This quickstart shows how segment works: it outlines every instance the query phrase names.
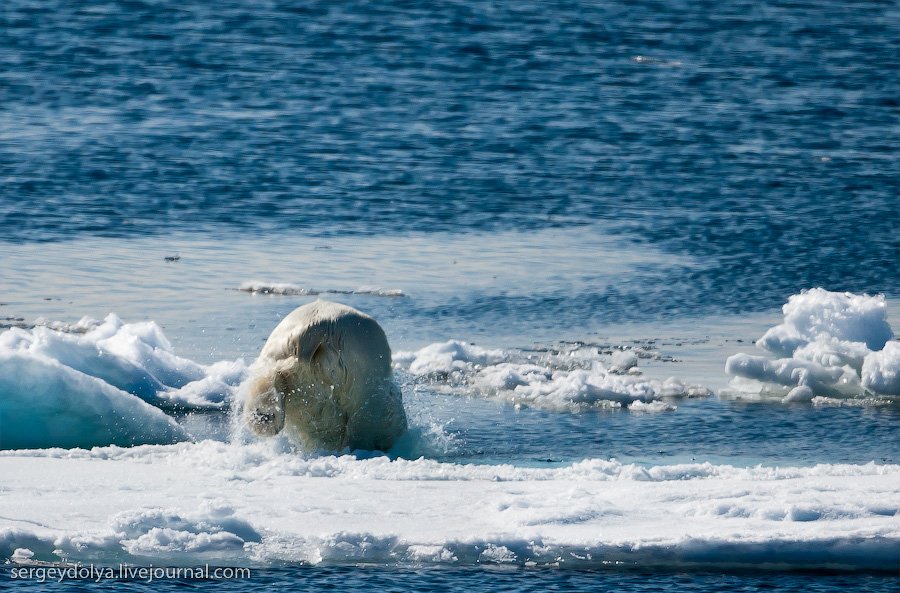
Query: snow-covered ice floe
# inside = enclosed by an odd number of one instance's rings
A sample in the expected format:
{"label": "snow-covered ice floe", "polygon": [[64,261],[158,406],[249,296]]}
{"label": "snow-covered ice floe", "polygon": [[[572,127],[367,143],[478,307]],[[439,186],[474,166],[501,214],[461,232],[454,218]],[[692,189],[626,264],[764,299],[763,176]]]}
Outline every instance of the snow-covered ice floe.
{"label": "snow-covered ice floe", "polygon": [[153,322],[126,324],[113,313],[101,321],[84,319],[73,326],[40,325],[31,329],[13,328],[0,334],[0,448],[70,447],[114,444],[169,443],[189,438],[183,429],[161,410],[224,410],[247,371],[242,360],[203,365],[177,356],[159,326]]}
{"label": "snow-covered ice floe", "polygon": [[745,468],[705,463],[648,467],[590,458],[567,466],[539,468],[345,456],[304,457],[285,452],[277,440],[243,446],[214,441],[86,450],[5,451],[0,454],[4,502],[16,511],[0,513],[0,558],[25,557],[38,561],[194,565],[206,562],[264,566],[285,563],[490,564],[588,566],[616,564],[775,568],[798,568],[896,571],[900,536],[900,466],[875,464]]}
{"label": "snow-covered ice floe", "polygon": [[[783,308],[784,322],[771,328],[755,344],[777,358],[742,353],[728,357],[725,370],[736,378],[727,394],[752,394],[782,398],[786,402],[810,401],[816,404],[837,398],[867,395],[872,402],[885,401],[883,397],[900,396],[900,347],[887,320],[887,307],[884,297],[832,292],[817,287],[792,296]],[[879,400],[870,396],[883,396]]]}
{"label": "snow-covered ice floe", "polygon": [[710,396],[711,392],[703,386],[686,384],[675,378],[660,380],[644,377],[638,366],[638,354],[630,350],[618,350],[609,355],[601,355],[596,347],[578,346],[565,350],[536,353],[483,348],[456,340],[432,344],[413,352],[398,352],[393,356],[395,368],[410,374],[416,382],[428,384],[439,389],[462,389],[465,393],[499,398],[519,406],[578,411],[593,408],[627,408],[637,411],[666,411],[675,409],[673,399]]}

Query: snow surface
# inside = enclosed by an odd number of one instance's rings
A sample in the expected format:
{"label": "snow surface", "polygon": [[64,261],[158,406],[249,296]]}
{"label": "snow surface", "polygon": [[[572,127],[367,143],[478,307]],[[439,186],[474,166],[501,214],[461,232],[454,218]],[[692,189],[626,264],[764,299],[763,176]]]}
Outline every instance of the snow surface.
{"label": "snow surface", "polygon": [[0,472],[4,477],[0,511],[0,557],[28,554],[41,561],[194,565],[206,562],[252,565],[353,563],[358,562],[448,564],[498,563],[589,566],[623,562],[641,565],[679,565],[857,569],[895,571],[900,534],[900,466],[871,464],[741,468],[707,463],[648,467],[592,458],[564,467],[526,468],[507,465],[465,465],[432,461],[344,456],[302,457],[285,449],[283,441],[240,445],[213,441],[86,450],[9,451],[0,453]]}
{"label": "snow surface", "polygon": [[827,291],[817,287],[792,296],[783,308],[784,321],[766,332],[757,342],[757,346],[778,357],[775,361],[766,357],[741,353],[728,357],[725,370],[738,379],[732,383],[731,393],[749,392],[782,398],[786,402],[813,401],[815,397],[844,397],[865,395],[867,391],[880,396],[900,396],[900,344],[893,342],[894,334],[887,320],[886,302],[883,295],[870,296]]}
{"label": "snow surface", "polygon": [[654,411],[675,410],[675,405],[633,406],[637,402],[653,402],[663,399],[710,396],[711,392],[702,386],[685,384],[674,378],[660,380],[643,377],[636,365],[638,358],[633,352],[617,351],[608,360],[598,354],[595,348],[579,347],[563,352],[537,355],[511,350],[488,349],[456,340],[431,344],[414,352],[402,351],[394,354],[395,368],[409,373],[418,381],[441,387],[463,388],[467,393],[497,398],[522,406],[578,411],[590,408],[628,407],[635,410]]}

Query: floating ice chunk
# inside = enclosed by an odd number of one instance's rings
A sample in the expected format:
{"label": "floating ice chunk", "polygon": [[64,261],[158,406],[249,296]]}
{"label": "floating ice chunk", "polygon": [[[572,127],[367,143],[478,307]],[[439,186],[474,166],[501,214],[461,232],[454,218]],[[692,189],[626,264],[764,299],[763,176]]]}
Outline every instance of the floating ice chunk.
{"label": "floating ice chunk", "polygon": [[406,551],[409,559],[418,562],[426,562],[443,564],[454,563],[459,563],[459,558],[452,551],[441,545],[414,545],[409,545]]}
{"label": "floating ice chunk", "polygon": [[237,290],[257,294],[292,295],[306,296],[307,295],[317,295],[321,292],[292,284],[284,283],[273,283],[257,281],[242,282]]}
{"label": "floating ice chunk", "polygon": [[103,322],[88,316],[85,316],[74,324],[69,324],[61,321],[49,320],[43,317],[39,317],[34,321],[33,326],[43,326],[53,330],[69,333],[85,333],[93,329]]}
{"label": "floating ice chunk", "polygon": [[827,367],[811,362],[789,358],[770,360],[764,357],[741,353],[729,357],[726,362],[726,371],[730,374],[746,378],[788,386],[806,385],[814,389],[827,389],[838,382],[845,373],[844,369],[836,367]]}
{"label": "floating ice chunk", "polygon": [[888,342],[883,350],[869,354],[862,365],[862,382],[863,386],[877,393],[888,395],[900,395],[900,342]]}
{"label": "floating ice chunk", "polygon": [[30,562],[34,556],[34,552],[27,548],[16,548],[11,557],[10,556],[10,561],[18,564]]}
{"label": "floating ice chunk", "polygon": [[455,340],[429,345],[415,352],[397,352],[394,357],[395,366],[440,387],[442,383],[467,387],[476,394],[497,397],[519,406],[578,411],[585,408],[618,408],[636,401],[650,401],[667,398],[708,396],[712,392],[698,385],[688,386],[673,378],[662,381],[646,378],[632,365],[638,359],[634,353],[620,354],[618,369],[629,368],[629,374],[615,373],[603,366],[596,350],[577,349],[567,353],[546,353],[539,357],[514,351],[487,350]]}
{"label": "floating ice chunk", "polygon": [[256,281],[242,282],[237,290],[254,294],[263,294],[293,296],[314,296],[324,294],[359,294],[386,297],[404,297],[405,293],[399,289],[388,289],[371,286],[361,286],[354,290],[326,289],[320,290],[287,283],[277,283]]}
{"label": "floating ice chunk", "polygon": [[778,356],[787,357],[793,356],[796,350],[812,342],[823,339],[832,342],[862,342],[869,350],[880,350],[894,335],[887,321],[886,301],[883,295],[870,296],[827,291],[821,288],[814,288],[790,297],[788,302],[783,306],[784,322],[768,330],[756,344]]}
{"label": "floating ice chunk", "polygon": [[399,368],[405,369],[416,375],[441,374],[448,374],[454,371],[472,371],[476,365],[498,364],[505,359],[505,353],[501,350],[488,350],[456,340],[450,340],[446,342],[432,344],[414,352],[397,352],[393,358],[395,365]]}
{"label": "floating ice chunk", "polygon": [[478,557],[478,563],[508,564],[517,562],[516,554],[505,546],[501,545],[488,544]]}
{"label": "floating ice chunk", "polygon": [[652,400],[660,395],[651,381],[642,378],[626,377],[608,374],[600,365],[591,370],[556,371],[549,380],[536,382],[516,387],[513,391],[513,397],[517,403],[524,403],[530,405],[543,405],[551,407],[564,407],[569,404],[583,404],[588,405],[602,401],[615,401],[621,403],[630,403],[636,400]]}
{"label": "floating ice chunk", "polygon": [[644,402],[639,400],[631,403],[628,407],[629,411],[642,412],[655,412],[674,411],[678,408],[670,402],[660,401]]}
{"label": "floating ice chunk", "polygon": [[638,362],[638,357],[634,352],[626,350],[613,352],[610,370],[612,372],[625,372],[637,366]]}
{"label": "floating ice chunk", "polygon": [[[555,409],[567,409],[578,410],[584,407],[606,408],[641,402],[650,402],[666,398],[709,396],[710,392],[700,386],[687,386],[673,377],[663,381],[637,376],[611,374],[598,362],[590,369],[556,370],[547,369],[542,373],[532,373],[527,375],[532,381],[515,386],[510,392],[505,393],[501,391],[497,394],[519,405],[534,406]],[[492,370],[490,366],[474,376],[473,383],[483,391],[489,391],[481,379]],[[640,405],[634,410],[641,410]]]}
{"label": "floating ice chunk", "polygon": [[810,401],[814,406],[825,407],[878,407],[892,405],[889,400],[882,398],[863,397],[851,398],[833,398],[822,396],[816,396]]}
{"label": "floating ice chunk", "polygon": [[78,371],[42,354],[0,351],[0,449],[62,447],[88,447],[113,444],[128,446],[145,443],[171,443],[188,438],[182,428],[172,419],[156,408],[100,379]]}
{"label": "floating ice chunk", "polygon": [[[726,371],[737,378],[759,381],[758,394],[782,396],[784,402],[815,401],[817,396],[840,397],[863,395],[865,390],[884,395],[900,395],[900,354],[892,339],[893,333],[888,323],[884,297],[832,292],[817,288],[792,296],[784,307],[784,323],[769,329],[756,345],[782,357],[774,360],[742,353],[729,357],[726,362]],[[732,381],[738,391],[745,391],[749,384]],[[784,389],[771,389],[774,384]]]}
{"label": "floating ice chunk", "polygon": [[221,361],[203,368],[206,375],[202,378],[191,382],[177,389],[160,392],[157,396],[168,401],[172,407],[179,407],[195,409],[220,408],[225,408],[227,404],[236,394],[236,390],[247,374],[247,365],[241,360]]}
{"label": "floating ice chunk", "polygon": [[478,374],[478,380],[483,387],[496,390],[513,390],[520,386],[528,386],[533,384],[552,380],[553,373],[549,368],[531,364],[500,363],[483,368]]}
{"label": "floating ice chunk", "polygon": [[[388,289],[370,286],[362,286],[350,292],[353,294],[361,294],[386,297],[402,297],[406,296],[402,290],[398,289]],[[325,292],[331,292],[330,290]]]}
{"label": "floating ice chunk", "polygon": [[187,434],[169,417],[146,404],[169,409],[224,409],[232,398],[247,370],[243,361],[225,361],[207,366],[177,356],[159,326],[152,322],[127,324],[111,313],[101,322],[81,320],[78,331],[58,331],[42,325],[29,330],[15,328],[0,334],[0,448],[96,446],[112,444],[167,443],[187,438]]}
{"label": "floating ice chunk", "polygon": [[82,333],[53,330],[46,326],[36,327],[30,331],[16,328],[0,334],[0,352],[14,352],[27,356],[35,356],[55,360],[61,365],[98,379],[111,386],[136,396],[153,405],[167,407],[219,409],[230,399],[246,372],[246,367],[242,361],[228,361],[209,366],[205,366],[175,355],[172,346],[158,325],[153,322],[126,324],[114,314],[109,314],[102,323],[82,320],[86,331]]}
{"label": "floating ice chunk", "polygon": [[165,389],[165,385],[151,373],[145,372],[143,368],[124,357],[113,354],[100,345],[103,339],[98,340],[96,336],[70,334],[52,330],[45,327],[36,327],[30,332],[17,330],[18,339],[12,346],[18,352],[44,356],[56,360],[61,364],[91,376],[96,377],[113,386],[137,396],[146,401],[155,400],[156,393]]}
{"label": "floating ice chunk", "polygon": [[805,385],[799,385],[790,390],[790,391],[782,400],[783,403],[803,402],[811,402],[815,397],[813,390],[809,387]]}

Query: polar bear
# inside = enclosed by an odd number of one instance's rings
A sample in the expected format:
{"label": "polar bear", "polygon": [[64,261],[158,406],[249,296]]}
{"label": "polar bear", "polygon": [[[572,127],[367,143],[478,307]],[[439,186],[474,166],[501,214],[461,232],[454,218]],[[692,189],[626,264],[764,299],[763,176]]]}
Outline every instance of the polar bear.
{"label": "polar bear", "polygon": [[336,451],[345,448],[387,451],[408,427],[400,389],[392,378],[391,353],[385,333],[373,318],[345,305],[319,300],[295,309],[272,332],[252,368],[246,387],[244,417],[251,430],[259,435],[270,436],[283,431],[307,450],[322,449]]}

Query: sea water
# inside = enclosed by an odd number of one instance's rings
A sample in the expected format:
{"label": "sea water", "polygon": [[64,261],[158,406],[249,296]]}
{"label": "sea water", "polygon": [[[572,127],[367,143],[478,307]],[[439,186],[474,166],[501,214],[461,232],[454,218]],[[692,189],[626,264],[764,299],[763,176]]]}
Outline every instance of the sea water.
{"label": "sea water", "polygon": [[[276,586],[384,589],[585,590],[885,590],[895,585],[900,559],[900,448],[896,340],[900,325],[897,59],[900,14],[891,3],[685,2],[452,4],[232,2],[33,3],[13,0],[0,7],[0,365],[0,554],[22,565],[248,566],[255,577],[223,584],[239,590]],[[375,316],[388,335],[412,430],[391,452],[301,452],[282,440],[256,441],[234,419],[241,381],[270,331],[291,309],[317,298],[337,299]],[[46,586],[4,577],[0,587]],[[187,582],[165,578],[155,585],[168,591]]]}

